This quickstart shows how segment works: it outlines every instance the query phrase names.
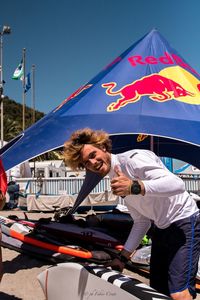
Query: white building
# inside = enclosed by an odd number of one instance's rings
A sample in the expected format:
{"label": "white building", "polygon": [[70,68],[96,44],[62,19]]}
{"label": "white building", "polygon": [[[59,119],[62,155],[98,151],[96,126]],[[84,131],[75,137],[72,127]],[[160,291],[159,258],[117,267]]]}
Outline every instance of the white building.
{"label": "white building", "polygon": [[12,168],[6,172],[8,180],[9,181],[14,181],[18,179],[19,178],[28,178],[32,177],[30,166],[28,161],[27,161]]}
{"label": "white building", "polygon": [[73,177],[84,176],[85,174],[85,172],[84,171],[80,172],[75,172],[70,169],[71,168],[66,167],[63,161],[64,160],[50,160],[48,161],[43,161],[29,162],[30,167],[32,176],[30,177],[41,177],[45,178],[58,177]]}

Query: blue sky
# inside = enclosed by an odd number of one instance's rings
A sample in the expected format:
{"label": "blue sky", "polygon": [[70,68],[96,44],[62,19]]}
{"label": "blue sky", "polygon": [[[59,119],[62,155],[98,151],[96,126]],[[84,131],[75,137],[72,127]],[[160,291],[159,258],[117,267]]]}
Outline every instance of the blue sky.
{"label": "blue sky", "polygon": [[[199,16],[200,6],[200,0],[171,0],[165,1],[157,0],[51,0],[8,0],[1,1],[0,12],[0,26],[7,25],[11,26],[12,34],[3,36],[3,71],[5,83],[4,93],[17,102],[22,103],[22,86],[20,81],[11,80],[14,71],[22,57],[22,49],[26,47],[26,72],[30,71],[33,64],[35,65],[35,87],[36,109],[45,113],[49,112],[62,102],[69,95],[82,85],[91,79],[116,57],[153,28],[157,28],[160,32],[197,72],[200,72],[200,20]],[[31,106],[31,90],[26,95],[26,105]]]}

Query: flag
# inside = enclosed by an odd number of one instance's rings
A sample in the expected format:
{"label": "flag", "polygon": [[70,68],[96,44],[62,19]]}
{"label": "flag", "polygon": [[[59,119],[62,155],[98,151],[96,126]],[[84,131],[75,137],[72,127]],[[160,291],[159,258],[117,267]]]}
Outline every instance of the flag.
{"label": "flag", "polygon": [[168,157],[161,157],[161,159],[165,166],[172,172],[173,172],[173,159]]}
{"label": "flag", "polygon": [[25,78],[25,87],[24,92],[26,93],[31,87],[31,82],[30,73],[28,73]]}
{"label": "flag", "polygon": [[7,176],[4,169],[3,164],[1,158],[0,161],[0,192],[2,192],[4,196],[6,194],[7,188]]}
{"label": "flag", "polygon": [[24,75],[23,61],[22,59],[20,63],[14,72],[12,78],[12,79],[17,80],[22,77],[23,73]]}

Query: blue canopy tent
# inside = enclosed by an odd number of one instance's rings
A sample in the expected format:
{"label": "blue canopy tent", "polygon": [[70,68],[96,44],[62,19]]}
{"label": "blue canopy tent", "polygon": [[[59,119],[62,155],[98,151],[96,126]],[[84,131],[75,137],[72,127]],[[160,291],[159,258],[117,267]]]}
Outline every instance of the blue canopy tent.
{"label": "blue canopy tent", "polygon": [[[102,129],[108,132],[113,140],[113,153],[125,151],[132,148],[152,148],[156,155],[175,158],[182,160],[200,168],[200,80],[200,76],[168,43],[157,30],[153,30],[130,47],[90,81],[71,95],[56,108],[1,149],[1,153],[4,166],[7,170],[18,164],[48,151],[62,147],[73,131],[81,128],[88,127],[95,129]],[[93,186],[83,187],[84,195],[88,195],[97,182],[94,181]]]}

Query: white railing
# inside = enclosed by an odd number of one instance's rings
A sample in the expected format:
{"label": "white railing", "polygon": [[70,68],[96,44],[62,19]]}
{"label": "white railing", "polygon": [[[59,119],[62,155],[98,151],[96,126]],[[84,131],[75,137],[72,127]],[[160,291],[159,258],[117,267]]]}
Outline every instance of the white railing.
{"label": "white railing", "polygon": [[196,194],[200,195],[200,177],[195,178],[185,177],[183,178],[182,178],[185,184],[186,190],[190,192],[196,193]]}
{"label": "white railing", "polygon": [[[17,179],[17,183],[19,183],[21,190],[25,190],[27,183],[29,183],[26,192],[32,194],[39,192],[45,195],[57,195],[63,193],[74,195],[74,194],[78,194],[83,183],[85,178],[83,177],[55,177],[51,178],[43,178],[39,180],[35,178],[23,178]],[[196,178],[188,178],[184,177],[183,180],[185,184],[186,190],[199,194],[200,194],[200,177]],[[92,191],[92,193],[99,193],[107,191],[110,191],[110,182],[109,177],[105,177]]]}
{"label": "white railing", "polygon": [[[38,192],[45,195],[57,195],[63,193],[63,192],[72,195],[77,194],[80,190],[85,178],[83,177],[55,177],[51,178],[43,178],[39,180],[35,178],[23,178],[17,179],[17,183],[21,184],[20,185],[20,189],[22,190],[26,190],[26,193],[34,194]],[[92,191],[92,193],[99,193],[107,191],[110,191],[110,181],[108,177],[105,177]],[[28,185],[27,190],[26,188],[27,185]]]}

